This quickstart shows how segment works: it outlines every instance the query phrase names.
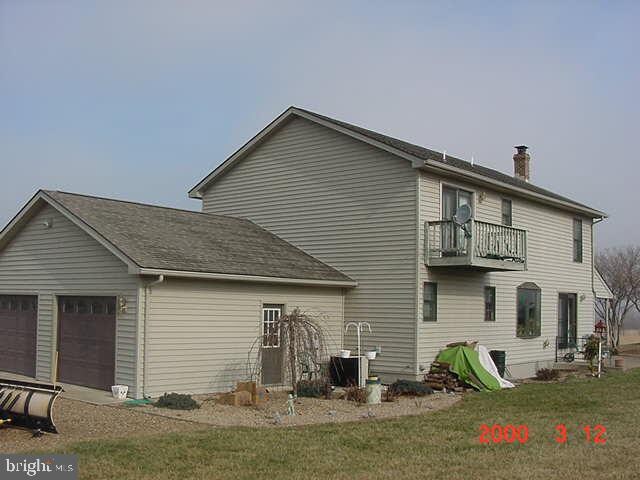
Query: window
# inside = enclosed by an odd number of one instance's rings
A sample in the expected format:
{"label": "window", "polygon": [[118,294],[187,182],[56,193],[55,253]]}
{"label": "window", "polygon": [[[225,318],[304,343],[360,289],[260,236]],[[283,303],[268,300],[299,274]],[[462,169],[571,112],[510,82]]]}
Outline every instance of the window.
{"label": "window", "polygon": [[502,199],[502,224],[508,226],[512,226],[512,204],[511,200],[507,199]]}
{"label": "window", "polygon": [[424,284],[423,305],[423,321],[430,321],[434,322],[437,321],[437,284],[432,282],[427,282]]}
{"label": "window", "polygon": [[516,336],[522,338],[531,338],[541,336],[541,317],[540,313],[541,303],[541,292],[538,286],[533,283],[526,283],[519,286],[517,290],[517,327]]}
{"label": "window", "polygon": [[278,321],[282,313],[283,308],[282,305],[263,305],[262,331],[263,347],[268,348],[278,348],[280,345],[280,334]]}
{"label": "window", "polygon": [[87,302],[83,300],[78,300],[77,305],[77,313],[80,314],[85,314],[89,313],[89,306]]}
{"label": "window", "polygon": [[64,313],[75,313],[76,311],[76,305],[74,301],[72,300],[64,300],[63,303],[63,309],[62,309]]}
{"label": "window", "polygon": [[485,321],[495,321],[496,309],[496,292],[495,287],[487,286],[484,289],[485,311]]}
{"label": "window", "polygon": [[99,301],[94,301],[91,306],[91,310],[92,314],[94,314],[99,315],[104,314],[105,309],[103,303]]}
{"label": "window", "polygon": [[583,259],[582,231],[582,219],[573,219],[573,261],[576,262],[582,263]]}
{"label": "window", "polygon": [[115,315],[116,311],[116,308],[115,299],[113,299],[106,302],[106,313],[109,315]]}

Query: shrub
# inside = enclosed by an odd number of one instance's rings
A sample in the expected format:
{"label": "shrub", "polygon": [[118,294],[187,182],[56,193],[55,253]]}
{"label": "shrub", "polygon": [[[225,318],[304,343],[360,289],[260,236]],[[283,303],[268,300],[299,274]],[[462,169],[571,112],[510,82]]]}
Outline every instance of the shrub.
{"label": "shrub", "polygon": [[154,405],[160,408],[165,408],[177,410],[191,410],[199,408],[201,407],[190,395],[174,393],[166,393],[160,397]]}
{"label": "shrub", "polygon": [[384,390],[382,397],[382,401],[385,402],[393,402],[397,401],[398,397],[398,393],[394,390],[389,387]]}
{"label": "shrub", "polygon": [[597,369],[598,359],[598,355],[600,343],[600,339],[595,335],[590,335],[586,342],[585,342],[583,355],[585,360],[589,362],[589,369],[594,375]]}
{"label": "shrub", "polygon": [[536,379],[539,380],[544,381],[548,381],[555,380],[559,378],[559,371],[557,370],[546,368],[541,368],[543,369],[539,369],[536,373]]}
{"label": "shrub", "polygon": [[297,382],[297,397],[324,398],[330,399],[331,395],[331,386],[325,379],[318,379],[316,380],[301,380]]}
{"label": "shrub", "polygon": [[427,385],[423,383],[418,381],[402,380],[398,380],[390,385],[389,389],[397,395],[423,396],[428,395],[433,393],[433,389]]}
{"label": "shrub", "polygon": [[352,384],[345,388],[345,399],[349,401],[353,401],[359,404],[365,404],[367,399],[366,396],[366,390],[363,388],[355,384]]}

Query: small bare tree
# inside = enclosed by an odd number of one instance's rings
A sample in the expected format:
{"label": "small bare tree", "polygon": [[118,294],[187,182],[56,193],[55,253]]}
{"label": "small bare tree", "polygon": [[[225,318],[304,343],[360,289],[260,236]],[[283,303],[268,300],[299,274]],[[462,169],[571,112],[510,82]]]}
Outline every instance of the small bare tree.
{"label": "small bare tree", "polygon": [[640,308],[640,246],[628,246],[624,247],[607,249],[596,256],[596,265],[600,273],[612,292],[613,298],[609,300],[596,302],[596,313],[602,318],[607,320],[607,328],[611,347],[616,350],[619,345],[621,332],[626,317],[631,310]]}
{"label": "small bare tree", "polygon": [[[330,339],[322,324],[320,317],[302,312],[298,307],[289,313],[280,316],[275,322],[269,335],[279,335],[279,344],[286,375],[291,381],[294,395],[297,395],[297,384],[306,373],[310,377],[324,374],[321,368],[323,364],[327,362],[329,357],[329,343]],[[262,359],[264,344],[264,340],[261,335],[253,344],[249,352],[247,365],[250,377],[257,381],[261,377]]]}

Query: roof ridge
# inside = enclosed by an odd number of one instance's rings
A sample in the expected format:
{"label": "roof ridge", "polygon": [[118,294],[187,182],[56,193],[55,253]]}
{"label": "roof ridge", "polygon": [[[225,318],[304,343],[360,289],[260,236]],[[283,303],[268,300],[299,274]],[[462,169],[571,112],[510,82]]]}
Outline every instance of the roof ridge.
{"label": "roof ridge", "polygon": [[103,200],[128,204],[146,207],[170,210],[185,213],[187,213],[212,217],[219,217],[228,218],[240,221],[254,223],[249,220],[244,218],[229,215],[215,214],[166,206],[162,205],[157,205],[146,203],[119,199],[79,193],[56,190],[41,190],[47,194],[56,193],[99,200]]}
{"label": "roof ridge", "polygon": [[289,107],[294,114],[296,110],[346,129],[350,130],[354,133],[359,134],[408,154],[424,160],[431,160],[445,164],[459,162],[465,165],[459,167],[489,178],[493,175],[494,179],[509,184],[514,187],[521,188],[539,193],[546,196],[554,197],[558,200],[569,202],[574,206],[596,211],[594,208],[565,196],[554,192],[551,188],[541,186],[533,182],[525,181],[505,172],[476,162],[472,163],[467,160],[435,150],[386,134],[305,109],[297,107]]}
{"label": "roof ridge", "polygon": [[[433,153],[441,156],[445,153],[432,148],[417,144],[383,132],[384,131],[375,130],[342,120],[337,119],[332,117],[299,107],[291,107],[293,108],[315,116],[324,119],[351,127],[357,130],[364,130],[376,135],[380,135],[388,137],[393,140],[404,143],[417,148],[428,150]],[[472,165],[470,161],[462,159],[462,158],[447,154],[447,157],[457,160],[465,162]],[[483,167],[487,169],[491,167]]]}

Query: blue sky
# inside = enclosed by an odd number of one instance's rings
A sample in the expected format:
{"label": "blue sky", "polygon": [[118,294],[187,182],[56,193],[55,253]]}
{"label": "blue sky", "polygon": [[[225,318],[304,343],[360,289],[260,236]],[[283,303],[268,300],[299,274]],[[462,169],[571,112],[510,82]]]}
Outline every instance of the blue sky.
{"label": "blue sky", "polygon": [[187,190],[290,104],[297,105],[418,143],[511,173],[513,145],[524,143],[531,147],[533,182],[608,212],[613,217],[598,227],[599,247],[640,242],[635,195],[639,170],[635,140],[639,133],[640,65],[638,61],[640,2],[347,2],[284,2],[142,1],[0,0],[0,168],[3,180],[0,195],[0,223],[5,224],[38,188],[50,188],[195,209],[200,205],[187,197]]}

